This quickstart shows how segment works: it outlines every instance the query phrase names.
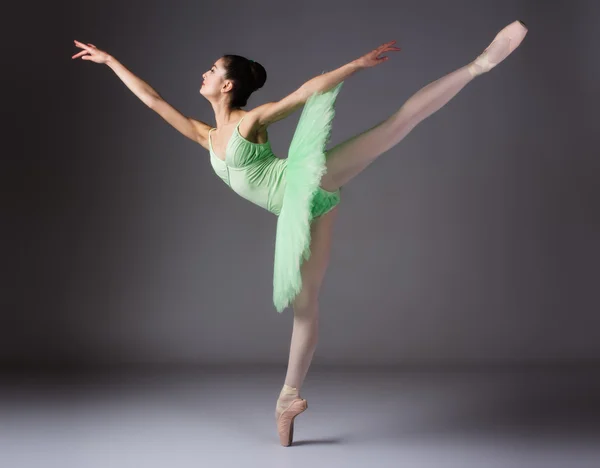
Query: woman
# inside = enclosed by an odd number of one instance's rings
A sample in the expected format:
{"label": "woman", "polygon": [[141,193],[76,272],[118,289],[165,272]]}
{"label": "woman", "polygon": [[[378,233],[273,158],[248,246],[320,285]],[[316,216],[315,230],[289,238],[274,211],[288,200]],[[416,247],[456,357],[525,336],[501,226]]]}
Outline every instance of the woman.
{"label": "woman", "polygon": [[[266,71],[258,63],[236,55],[220,57],[204,75],[200,92],[211,104],[215,114],[216,128],[182,114],[165,101],[153,88],[128,70],[112,56],[90,44],[74,43],[83,50],[71,57],[108,65],[135,95],[176,129],[209,151],[212,166],[219,177],[240,195],[278,215],[274,275],[274,302],[279,313],[291,303],[295,312],[287,372],[276,406],[275,415],[281,444],[288,447],[292,443],[294,418],[308,408],[306,400],[300,397],[300,390],[311,362],[317,341],[319,308],[318,295],[328,264],[332,229],[336,215],[340,189],[383,153],[397,144],[418,124],[443,106],[475,77],[492,69],[520,45],[528,30],[523,23],[515,21],[499,32],[492,43],[472,62],[429,84],[417,92],[392,115],[377,125],[326,151],[335,100],[344,79],[360,70],[378,65],[389,58],[382,53],[401,50],[392,41],[337,69],[313,78],[279,101],[266,103],[249,110],[243,110],[250,95],[266,83]],[[271,151],[267,130],[269,125],[288,116],[304,104],[303,111],[286,159],[277,158]]]}

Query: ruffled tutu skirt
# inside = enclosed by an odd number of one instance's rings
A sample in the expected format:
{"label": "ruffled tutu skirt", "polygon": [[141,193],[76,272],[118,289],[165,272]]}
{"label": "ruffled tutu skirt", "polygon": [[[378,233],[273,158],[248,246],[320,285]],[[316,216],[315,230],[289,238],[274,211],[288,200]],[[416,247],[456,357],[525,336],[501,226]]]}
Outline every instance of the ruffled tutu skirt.
{"label": "ruffled tutu skirt", "polygon": [[278,217],[275,246],[273,290],[273,300],[276,310],[281,313],[290,304],[302,288],[301,267],[302,263],[310,258],[311,222],[316,218],[328,212],[340,202],[340,191],[328,192],[320,188],[320,181],[326,170],[326,146],[330,137],[332,121],[335,114],[334,104],[343,82],[328,91],[315,93],[306,101],[288,152],[286,175],[286,186],[281,210]]}

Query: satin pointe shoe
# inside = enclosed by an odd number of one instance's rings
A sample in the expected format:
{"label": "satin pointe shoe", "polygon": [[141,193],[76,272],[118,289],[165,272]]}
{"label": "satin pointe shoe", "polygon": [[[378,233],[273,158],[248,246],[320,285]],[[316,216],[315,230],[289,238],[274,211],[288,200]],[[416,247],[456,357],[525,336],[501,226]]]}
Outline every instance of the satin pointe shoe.
{"label": "satin pointe shoe", "polygon": [[499,32],[489,46],[469,65],[468,69],[473,77],[489,71],[505,59],[509,55],[520,45],[528,31],[527,27],[520,21],[514,21]]}
{"label": "satin pointe shoe", "polygon": [[300,414],[306,410],[308,406],[305,399],[296,398],[277,416],[277,429],[279,436],[281,445],[286,446],[290,446],[293,440],[294,424],[294,419]]}

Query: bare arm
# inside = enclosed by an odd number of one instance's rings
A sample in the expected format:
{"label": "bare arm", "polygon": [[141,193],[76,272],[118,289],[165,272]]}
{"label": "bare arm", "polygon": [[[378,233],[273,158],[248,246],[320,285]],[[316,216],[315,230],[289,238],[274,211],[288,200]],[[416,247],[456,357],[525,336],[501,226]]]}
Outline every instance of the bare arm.
{"label": "bare arm", "polygon": [[209,131],[211,127],[207,124],[188,117],[184,115],[162,98],[159,93],[143,80],[135,75],[113,57],[109,56],[107,59],[106,64],[143,103],[162,117],[167,122],[182,134],[188,138],[204,146],[206,146]]}
{"label": "bare arm", "polygon": [[301,88],[305,91],[307,98],[315,92],[325,92],[331,89],[349,77],[364,68],[355,60],[340,67],[334,70],[315,77],[304,83]]}
{"label": "bare arm", "polygon": [[266,127],[272,123],[286,117],[292,113],[306,102],[310,96],[316,92],[325,92],[331,89],[359,70],[373,66],[387,60],[387,56],[379,58],[378,56],[385,52],[399,50],[400,49],[391,45],[396,41],[392,41],[377,48],[365,55],[332,71],[317,76],[304,83],[302,86],[292,93],[279,101],[273,102],[269,102],[252,110],[260,127]]}
{"label": "bare arm", "polygon": [[82,59],[106,64],[141,101],[161,116],[166,121],[185,136],[207,148],[208,131],[212,128],[206,123],[187,117],[180,112],[163,99],[156,90],[143,80],[135,75],[116,59],[112,56],[90,44],[87,46],[75,40],[76,45],[84,50],[72,57],[75,58],[81,56]]}
{"label": "bare arm", "polygon": [[141,101],[149,107],[151,107],[154,101],[160,99],[160,95],[148,84],[140,78],[135,75],[130,71],[115,58],[109,55],[106,58],[105,63]]}

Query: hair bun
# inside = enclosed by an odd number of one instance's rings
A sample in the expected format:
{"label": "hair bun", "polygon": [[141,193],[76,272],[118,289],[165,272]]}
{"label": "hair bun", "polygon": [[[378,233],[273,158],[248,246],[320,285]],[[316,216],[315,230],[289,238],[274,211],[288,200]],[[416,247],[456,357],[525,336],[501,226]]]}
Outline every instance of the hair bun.
{"label": "hair bun", "polygon": [[253,80],[253,87],[255,92],[258,89],[262,88],[262,87],[266,81],[266,71],[263,66],[259,63],[251,59],[248,59],[250,67],[252,72]]}
{"label": "hair bun", "polygon": [[233,108],[240,108],[245,106],[250,95],[265,84],[267,77],[266,71],[261,64],[251,59],[238,55],[227,54],[223,56],[225,72],[224,78],[233,81],[233,88],[231,94],[230,106]]}

